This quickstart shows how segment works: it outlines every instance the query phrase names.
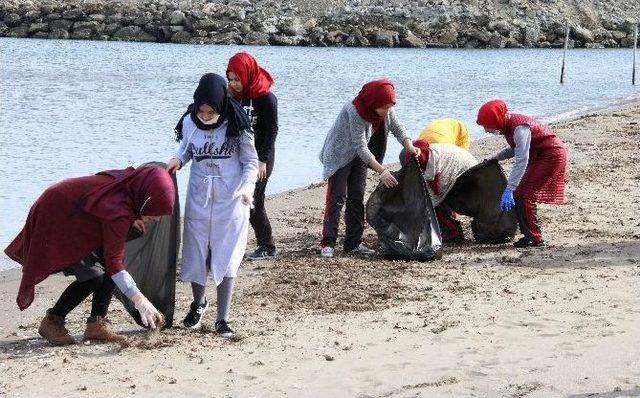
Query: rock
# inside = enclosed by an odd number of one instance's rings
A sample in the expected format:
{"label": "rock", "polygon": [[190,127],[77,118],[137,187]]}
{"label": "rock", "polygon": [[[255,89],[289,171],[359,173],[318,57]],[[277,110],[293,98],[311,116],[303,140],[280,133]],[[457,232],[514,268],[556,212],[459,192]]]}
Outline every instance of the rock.
{"label": "rock", "polygon": [[145,12],[137,15],[133,22],[134,25],[142,27],[152,22],[153,21],[153,17],[151,13],[149,12]]}
{"label": "rock", "polygon": [[387,30],[377,30],[373,37],[373,45],[380,47],[392,47],[399,42],[399,37],[398,32]]}
{"label": "rock", "polygon": [[61,19],[62,17],[63,16],[59,13],[53,13],[49,14],[44,14],[44,19],[49,21]]}
{"label": "rock", "polygon": [[28,32],[30,36],[37,32],[48,32],[49,30],[49,24],[45,23],[34,23],[29,26]]}
{"label": "rock", "polygon": [[593,42],[594,38],[594,37],[593,33],[589,30],[580,26],[579,26],[572,28],[572,31],[576,39],[577,39],[584,43],[588,43]]}
{"label": "rock", "polygon": [[117,40],[130,40],[132,41],[137,39],[139,35],[143,32],[142,28],[135,26],[127,26],[119,29],[113,34],[113,38]]}
{"label": "rock", "polygon": [[303,36],[289,36],[273,34],[269,36],[269,44],[277,46],[294,46],[299,45],[303,40]]}
{"label": "rock", "polygon": [[82,21],[84,22],[75,22],[73,25],[73,31],[88,30],[91,32],[97,32],[101,26],[101,24],[96,21],[90,21],[86,22]]}
{"label": "rock", "polygon": [[233,32],[229,32],[220,34],[211,37],[211,42],[215,44],[221,44],[225,45],[238,44],[242,43],[242,39],[237,33]]}
{"label": "rock", "polygon": [[457,43],[458,32],[452,27],[449,28],[449,29],[440,34],[439,38],[439,42],[443,47],[456,45]]}
{"label": "rock", "polygon": [[55,20],[50,22],[49,25],[52,31],[55,29],[59,29],[62,30],[69,31],[72,25],[73,25],[73,21],[71,21],[64,19],[58,19],[60,20]]}
{"label": "rock", "polygon": [[202,30],[207,31],[216,30],[218,27],[219,22],[217,20],[211,19],[204,19],[200,20],[197,20],[193,22],[192,29],[197,30]]}
{"label": "rock", "polygon": [[4,23],[9,27],[15,27],[19,25],[22,21],[22,19],[20,15],[16,13],[11,13],[4,18]]}
{"label": "rock", "polygon": [[49,35],[49,38],[54,39],[67,39],[69,38],[69,34],[67,30],[59,28],[51,28],[51,31]]}
{"label": "rock", "polygon": [[9,30],[8,26],[4,23],[5,22],[0,21],[0,36],[5,36]]}
{"label": "rock", "polygon": [[251,32],[245,36],[242,41],[242,44],[251,45],[268,45],[269,43],[269,36],[267,33],[263,32]]}
{"label": "rock", "polygon": [[19,25],[21,26],[14,27],[9,30],[7,34],[7,37],[19,38],[23,38],[28,37],[29,31],[29,26],[25,25]]}
{"label": "rock", "polygon": [[507,35],[510,33],[512,26],[511,28],[510,24],[503,20],[499,20],[488,24],[487,28],[491,31],[497,31],[501,34],[503,35]]}
{"label": "rock", "polygon": [[27,22],[33,22],[37,20],[41,17],[41,12],[38,10],[30,10],[32,11],[28,11],[23,17],[23,20]]}
{"label": "rock", "polygon": [[169,18],[169,24],[172,25],[183,25],[186,19],[185,15],[182,11],[178,10],[172,12]]}
{"label": "rock", "polygon": [[71,39],[82,40],[86,40],[91,39],[93,32],[92,30],[87,28],[82,28],[84,29],[74,29],[70,36]]}
{"label": "rock", "polygon": [[486,30],[482,29],[472,29],[468,34],[469,38],[475,39],[479,42],[483,44],[485,44],[489,43],[493,35]]}
{"label": "rock", "polygon": [[619,41],[620,45],[620,47],[633,47],[634,43],[633,37],[629,36],[624,38]]}
{"label": "rock", "polygon": [[62,18],[70,20],[75,21],[83,19],[85,16],[84,11],[79,7],[75,8],[73,8],[62,13]]}
{"label": "rock", "polygon": [[191,34],[188,32],[183,31],[179,31],[179,32],[174,33],[170,41],[173,43],[188,43],[191,38]]}
{"label": "rock", "polygon": [[120,29],[123,27],[118,23],[113,23],[105,26],[103,33],[108,36],[112,36],[114,34]]}
{"label": "rock", "polygon": [[101,23],[105,22],[106,18],[107,17],[103,14],[92,14],[88,16],[91,21],[97,21],[95,22]]}
{"label": "rock", "polygon": [[538,28],[536,27],[529,27],[529,26],[524,29],[523,35],[524,37],[523,42],[524,46],[529,47],[535,47],[537,46],[540,39],[540,32]]}
{"label": "rock", "polygon": [[603,44],[599,43],[585,43],[585,48],[594,49],[601,49],[606,47]]}
{"label": "rock", "polygon": [[412,33],[410,31],[406,36],[402,38],[400,42],[400,46],[410,48],[423,48],[425,47],[425,43],[419,38]]}
{"label": "rock", "polygon": [[501,35],[497,33],[494,33],[489,43],[489,47],[492,48],[504,48],[506,45],[506,39]]}
{"label": "rock", "polygon": [[283,18],[278,25],[278,31],[288,36],[300,36],[305,35],[306,31],[301,22],[299,18]]}
{"label": "rock", "polygon": [[47,32],[43,31],[38,31],[30,36],[30,37],[38,39],[46,39],[50,38],[50,34],[47,30]]}
{"label": "rock", "polygon": [[329,44],[333,43],[334,44],[343,43],[349,35],[348,36],[345,32],[338,30],[327,32],[326,39],[328,43]]}
{"label": "rock", "polygon": [[625,32],[617,30],[615,30],[610,32],[614,40],[618,41],[626,37],[627,34]]}

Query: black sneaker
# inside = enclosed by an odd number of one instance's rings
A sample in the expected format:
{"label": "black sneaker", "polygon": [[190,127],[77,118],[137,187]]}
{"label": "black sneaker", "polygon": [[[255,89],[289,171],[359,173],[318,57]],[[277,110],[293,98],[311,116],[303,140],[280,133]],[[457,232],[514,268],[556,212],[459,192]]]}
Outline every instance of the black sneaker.
{"label": "black sneaker", "polygon": [[218,320],[215,324],[215,329],[217,334],[224,338],[228,338],[229,339],[234,337],[235,336],[235,332],[230,328],[226,320]]}
{"label": "black sneaker", "polygon": [[277,254],[277,250],[275,248],[273,249],[268,249],[260,247],[258,247],[254,252],[247,256],[247,260],[254,261],[260,260],[271,259],[275,258]]}
{"label": "black sneaker", "polygon": [[198,304],[194,302],[191,303],[190,310],[183,321],[183,325],[187,328],[197,328],[201,323],[202,318],[204,315],[208,307],[208,302],[205,298],[205,304]]}
{"label": "black sneaker", "polygon": [[513,243],[513,245],[517,248],[536,247],[542,247],[546,246],[545,242],[543,240],[536,242],[524,237]]}

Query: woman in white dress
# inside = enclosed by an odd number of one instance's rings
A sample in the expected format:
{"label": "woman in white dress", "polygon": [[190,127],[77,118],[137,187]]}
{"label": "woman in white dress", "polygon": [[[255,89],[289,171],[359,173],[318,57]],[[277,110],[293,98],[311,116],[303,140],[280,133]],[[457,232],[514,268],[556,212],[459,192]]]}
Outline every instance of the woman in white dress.
{"label": "woman in white dress", "polygon": [[258,172],[258,160],[249,118],[237,101],[228,96],[226,79],[210,72],[202,77],[194,94],[194,100],[176,126],[176,138],[180,143],[180,147],[168,164],[167,170],[172,173],[180,169],[192,159],[187,195],[184,222],[181,279],[191,283],[194,300],[183,322],[186,328],[197,328],[208,306],[205,289],[208,273],[217,286],[217,317],[215,325],[216,332],[224,337],[232,337],[234,332],[227,324],[234,282],[246,248],[249,222],[249,213]]}

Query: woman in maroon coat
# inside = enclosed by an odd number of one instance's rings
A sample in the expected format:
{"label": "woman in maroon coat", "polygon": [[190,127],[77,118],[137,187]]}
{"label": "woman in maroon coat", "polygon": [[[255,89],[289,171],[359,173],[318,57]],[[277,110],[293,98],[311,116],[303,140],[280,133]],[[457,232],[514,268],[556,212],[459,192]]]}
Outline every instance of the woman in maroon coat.
{"label": "woman in maroon coat", "polygon": [[[104,320],[115,285],[134,302],[145,325],[152,327],[162,319],[161,315],[136,287],[123,262],[126,238],[132,226],[144,232],[144,222],[157,220],[160,216],[172,213],[175,199],[175,189],[172,179],[162,167],[143,167],[136,169],[130,167],[123,170],[109,170],[94,175],[64,180],[46,189],[30,209],[24,228],[4,251],[8,256],[22,265],[22,278],[17,299],[18,307],[23,310],[30,306],[34,298],[35,285],[54,273],[62,271],[67,275],[75,275],[77,280],[67,287],[55,305],[49,309],[40,326],[39,333],[55,346],[75,343],[64,326],[64,320],[67,314],[87,297],[93,293],[92,311],[83,337],[95,340],[122,341],[124,337],[115,334],[106,325]],[[86,264],[83,259],[97,251],[104,259],[104,269],[98,264]]]}
{"label": "woman in maroon coat", "polygon": [[503,211],[508,211],[515,206],[520,229],[524,237],[515,243],[515,247],[542,246],[544,242],[537,218],[537,203],[562,204],[564,200],[564,194],[566,162],[566,151],[564,145],[549,127],[526,115],[510,113],[504,100],[495,99],[482,105],[478,113],[477,124],[482,125],[487,133],[503,135],[509,146],[492,157],[492,159],[503,160],[514,157],[515,163],[508,178],[508,182],[501,199],[500,206]]}

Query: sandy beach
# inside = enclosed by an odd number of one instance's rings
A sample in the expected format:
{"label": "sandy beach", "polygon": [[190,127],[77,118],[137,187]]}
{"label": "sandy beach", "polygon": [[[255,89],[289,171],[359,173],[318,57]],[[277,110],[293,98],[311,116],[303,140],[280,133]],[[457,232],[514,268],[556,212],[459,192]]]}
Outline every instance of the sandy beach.
{"label": "sandy beach", "polygon": [[[193,331],[178,327],[159,332],[147,332],[138,328],[114,299],[110,317],[115,328],[131,335],[131,347],[82,343],[81,338],[89,308],[86,302],[69,316],[67,325],[79,344],[53,348],[37,335],[37,326],[44,313],[71,279],[53,276],[37,287],[35,303],[23,313],[14,304],[20,276],[20,269],[0,273],[0,397],[176,397],[608,397],[640,397],[640,169],[639,164],[640,102],[614,110],[602,111],[552,125],[566,145],[569,156],[566,201],[564,206],[540,206],[539,215],[548,248],[515,249],[512,245],[476,245],[472,241],[445,248],[442,260],[424,263],[355,258],[340,253],[330,260],[318,256],[325,188],[322,183],[273,196],[267,203],[281,254],[276,261],[244,262],[237,282],[231,321],[239,336],[230,342],[211,333],[216,307],[210,307],[203,330]],[[479,160],[506,145],[496,137],[473,143],[471,150]],[[175,323],[180,325],[191,300],[188,285],[178,284]],[[377,246],[375,233],[368,227],[364,239],[369,246]],[[373,190],[376,180],[371,175],[367,189]]]}

